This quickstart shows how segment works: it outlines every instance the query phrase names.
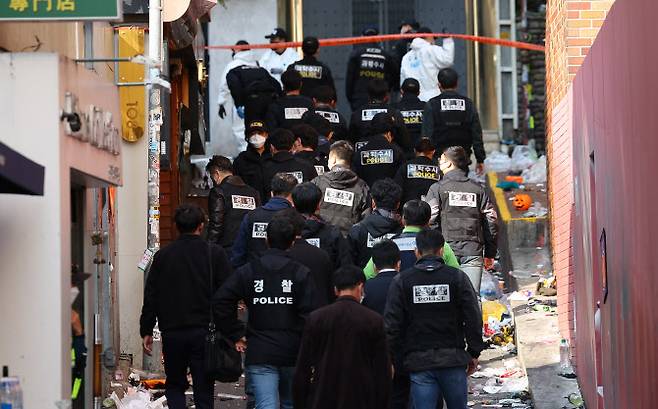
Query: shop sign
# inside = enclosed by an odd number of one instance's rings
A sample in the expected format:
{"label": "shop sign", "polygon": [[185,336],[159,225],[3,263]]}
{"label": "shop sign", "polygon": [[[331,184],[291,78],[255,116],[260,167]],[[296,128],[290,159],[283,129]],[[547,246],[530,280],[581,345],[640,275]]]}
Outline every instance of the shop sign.
{"label": "shop sign", "polygon": [[[128,87],[119,87],[119,93],[121,110],[122,134],[123,139],[128,142],[134,142],[139,140],[144,134],[144,127],[146,122],[145,111],[145,94],[144,87],[140,86],[132,86]],[[120,58],[127,58],[139,55],[144,54],[144,37],[145,29],[141,27],[120,27],[118,30],[118,49]],[[120,82],[144,82],[144,66],[139,64],[128,62],[120,62],[118,68]]]}
{"label": "shop sign", "polygon": [[120,20],[122,16],[120,0],[5,0],[0,3],[0,20],[33,21],[46,20],[46,21],[69,20]]}
{"label": "shop sign", "polygon": [[90,105],[85,109],[80,110],[77,105],[77,97],[71,93],[67,92],[65,96],[65,107],[61,118],[65,126],[65,132],[67,135],[88,143],[100,149],[116,155],[120,154],[120,134],[119,130],[115,125],[112,113],[94,105]]}

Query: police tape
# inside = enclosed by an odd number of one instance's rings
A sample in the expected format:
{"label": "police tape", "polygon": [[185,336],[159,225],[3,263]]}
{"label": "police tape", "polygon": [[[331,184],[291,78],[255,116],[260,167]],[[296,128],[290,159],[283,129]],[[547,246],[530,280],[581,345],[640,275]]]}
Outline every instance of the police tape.
{"label": "police tape", "polygon": [[[421,37],[431,37],[451,38],[458,39],[486,44],[530,50],[534,51],[545,52],[545,47],[541,45],[497,38],[461,34],[439,33],[415,33],[411,34],[394,34],[370,36],[350,37],[319,39],[319,43],[321,47],[336,46],[342,46],[360,44],[375,43],[405,39],[411,39]],[[301,47],[302,42],[284,42],[280,43],[269,43],[242,45],[215,45],[205,46],[205,49],[214,50],[236,50],[255,49],[294,48]]]}

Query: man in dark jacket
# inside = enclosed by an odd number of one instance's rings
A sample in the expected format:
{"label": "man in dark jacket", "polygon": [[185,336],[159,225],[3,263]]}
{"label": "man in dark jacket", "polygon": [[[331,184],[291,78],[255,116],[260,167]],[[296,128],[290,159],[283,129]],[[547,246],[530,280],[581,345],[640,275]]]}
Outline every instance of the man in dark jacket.
{"label": "man in dark jacket", "polygon": [[[315,89],[313,98],[314,104],[314,108],[310,112],[316,113],[326,119],[330,124],[331,129],[333,132],[333,136],[332,140],[335,141],[348,139],[348,124],[343,115],[336,110],[337,97],[334,89],[328,86],[320,86]],[[304,121],[307,123],[315,127],[312,123]],[[324,133],[316,128],[322,135]]]}
{"label": "man in dark jacket", "polygon": [[295,158],[305,161],[314,167],[318,175],[324,174],[327,162],[327,156],[318,151],[318,134],[313,127],[304,123],[305,124],[295,125],[291,130],[295,138],[293,149]]}
{"label": "man in dark jacket", "polygon": [[358,148],[355,156],[353,159],[353,168],[355,172],[371,186],[378,180],[385,178],[394,178],[399,168],[403,163],[405,155],[397,144],[393,142],[394,119],[392,115],[385,113],[381,113],[374,116],[370,130],[374,133],[365,144]]}
{"label": "man in dark jacket", "polygon": [[389,91],[388,84],[382,80],[373,80],[368,83],[369,102],[352,112],[349,131],[350,135],[350,140],[354,143],[357,150],[370,139],[372,135],[378,134],[374,129],[371,129],[372,121],[377,114],[386,113],[393,118],[392,122],[393,126],[392,133],[393,141],[401,147],[406,152],[411,152],[413,148],[410,141],[407,129],[404,124],[404,120],[400,112],[389,105]]}
{"label": "man in dark jacket", "polygon": [[353,266],[345,266],[336,271],[332,277],[338,298],[337,301],[312,313],[306,324],[294,377],[293,392],[295,409],[374,409],[388,409],[390,398],[391,372],[382,319],[379,315],[358,303],[362,297],[365,278],[360,270]]}
{"label": "man in dark jacket", "polygon": [[292,64],[287,68],[298,71],[302,78],[302,85],[301,94],[311,98],[313,97],[316,88],[323,85],[331,87],[335,91],[335,87],[333,77],[329,67],[317,59],[320,46],[317,37],[304,37],[302,44],[303,59]]}
{"label": "man in dark jacket", "polygon": [[[398,70],[391,56],[378,45],[374,44],[367,44],[369,45],[359,47],[352,52],[349,58],[348,62],[346,78],[346,95],[353,111],[368,103],[368,84],[370,80],[377,79],[384,80],[389,86],[389,90],[395,89],[399,82],[398,76]],[[378,35],[378,30],[374,28],[367,28],[361,33],[365,36],[373,36]]]}
{"label": "man in dark jacket", "polygon": [[266,143],[269,135],[263,121],[257,121],[253,121],[247,124],[246,133],[246,138],[249,144],[246,150],[240,153],[234,161],[233,166],[235,174],[241,177],[245,183],[255,189],[259,193],[262,200],[265,200],[270,195],[266,190],[263,175],[263,163],[271,157],[269,147]]}
{"label": "man in dark jacket", "polygon": [[244,118],[246,123],[265,117],[269,106],[276,98],[282,94],[281,86],[278,81],[271,76],[267,70],[259,66],[245,65],[241,65],[229,71],[226,76],[227,84],[233,98],[236,107],[244,106]]}
{"label": "man in dark jacket", "polygon": [[323,194],[323,200],[320,206],[320,216],[328,223],[338,227],[343,235],[347,234],[352,226],[364,218],[370,212],[371,200],[368,185],[350,169],[354,151],[352,145],[346,141],[338,141],[331,145],[328,163],[330,171],[314,179],[312,183],[319,187]]}
{"label": "man in dark jacket", "polygon": [[205,217],[202,210],[196,205],[184,204],[177,208],[174,217],[180,235],[177,240],[159,250],[155,255],[147,276],[144,292],[144,298],[140,322],[140,330],[146,355],[152,354],[153,330],[157,320],[162,336],[163,352],[167,358],[164,363],[166,376],[165,392],[169,407],[173,409],[186,409],[185,392],[188,388],[187,375],[189,367],[194,383],[194,400],[199,409],[213,409],[214,381],[207,377],[204,367],[205,338],[207,334],[211,311],[211,296],[231,274],[231,268],[225,253],[221,247],[206,243],[200,236],[204,226]]}
{"label": "man in dark jacket", "polygon": [[294,176],[284,173],[274,175],[271,182],[272,196],[266,204],[250,212],[243,218],[231,252],[231,261],[234,267],[239,267],[252,260],[257,259],[266,248],[267,226],[274,216],[277,211],[292,207],[292,203],[291,194],[293,189],[297,184],[297,180]]}
{"label": "man in dark jacket", "polygon": [[397,211],[400,202],[401,190],[399,186],[391,179],[386,178],[375,182],[372,187],[371,192],[373,204],[373,212],[360,222],[352,227],[348,236],[352,257],[355,264],[361,268],[365,267],[372,254],[372,247],[379,241],[386,238],[390,238],[401,232],[402,228],[400,217]]}
{"label": "man in dark jacket", "polygon": [[[288,251],[295,240],[295,231],[287,217],[274,217],[267,227],[267,249],[260,258],[256,258],[235,272],[216,294],[213,300],[220,330],[236,343],[238,350],[246,351],[245,372],[254,395],[256,408],[275,408],[292,409],[292,380],[305,320],[313,308],[314,291],[309,269],[290,258]],[[238,321],[236,311],[239,300],[244,300],[249,312],[246,330]]]}
{"label": "man in dark jacket", "polygon": [[[292,175],[297,179],[298,183],[309,181],[317,177],[317,173],[314,167],[305,161],[297,158],[293,155],[292,150],[295,139],[291,131],[284,129],[278,129],[271,134],[268,140],[270,144],[270,149],[272,153],[272,157],[263,164],[263,174],[266,191],[269,191],[269,184],[275,174],[280,173],[284,173]],[[266,196],[269,197],[269,192]]]}
{"label": "man in dark jacket", "polygon": [[474,152],[477,163],[476,171],[482,173],[486,154],[484,148],[482,136],[482,130],[477,110],[473,102],[468,98],[457,93],[458,81],[458,74],[453,68],[445,68],[439,71],[438,78],[441,94],[429,100],[425,107],[422,132],[424,137],[429,137],[437,148],[437,152],[441,153],[450,146],[460,146],[464,148],[468,158]]}
{"label": "man in dark jacket", "polygon": [[415,146],[416,158],[410,160],[399,167],[395,177],[396,182],[401,186],[403,191],[402,204],[410,200],[421,199],[426,195],[431,185],[439,180],[440,172],[437,161],[434,158],[435,148],[429,139],[423,138]]}
{"label": "man in dark jacket", "polygon": [[212,180],[214,187],[210,190],[208,200],[208,207],[209,221],[207,238],[209,242],[220,245],[229,253],[237,234],[239,227],[245,215],[250,211],[261,205],[259,193],[251,187],[246,185],[240,177],[233,175],[233,168],[229,159],[223,156],[214,156],[205,167]]}
{"label": "man in dark jacket", "polygon": [[477,295],[467,276],[461,270],[444,265],[442,258],[444,240],[440,230],[426,230],[419,233],[416,240],[419,259],[413,268],[404,271],[395,277],[391,285],[384,316],[388,341],[393,356],[403,353],[403,369],[411,374],[411,394],[415,409],[436,409],[439,396],[443,396],[449,409],[462,409],[467,407],[467,377],[477,369],[479,355],[486,347],[482,340],[482,319]]}
{"label": "man in dark jacket", "polygon": [[420,91],[420,85],[417,79],[412,78],[408,78],[402,83],[401,90],[401,100],[397,103],[391,105],[395,108],[399,110],[403,118],[405,126],[408,131],[410,139],[410,143],[414,146],[421,140],[423,120],[423,112],[426,104],[418,98]]}
{"label": "man in dark jacket", "polygon": [[312,183],[302,183],[293,189],[292,197],[295,208],[305,218],[305,224],[301,236],[309,243],[326,251],[329,256],[331,261],[332,271],[343,265],[347,265],[351,264],[351,257],[348,243],[338,227],[329,224],[319,215],[320,211],[320,204],[322,200],[322,192],[317,186]]}
{"label": "man in dark jacket", "polygon": [[313,101],[308,97],[300,95],[302,80],[301,75],[296,70],[287,70],[280,76],[284,87],[285,96],[278,98],[269,106],[266,120],[269,130],[273,131],[279,128],[291,129],[294,126],[302,123],[302,117],[309,109],[313,108]]}

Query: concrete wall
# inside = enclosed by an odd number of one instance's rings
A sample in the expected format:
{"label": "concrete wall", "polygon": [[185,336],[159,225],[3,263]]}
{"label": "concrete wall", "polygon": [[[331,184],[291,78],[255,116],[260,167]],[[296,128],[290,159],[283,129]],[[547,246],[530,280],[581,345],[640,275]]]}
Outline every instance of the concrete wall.
{"label": "concrete wall", "polygon": [[[264,36],[270,33],[278,25],[277,0],[231,0],[226,2],[226,7],[218,6],[211,9],[211,20],[209,24],[208,45],[217,45],[234,44],[239,40],[243,39],[253,44],[267,42]],[[232,59],[230,50],[210,50],[209,77],[209,98],[211,143],[207,155],[220,154],[235,156],[239,153],[232,134],[230,121],[228,116],[221,120],[217,114],[218,110],[217,98],[220,78],[225,66]],[[232,107],[225,107],[229,111]]]}

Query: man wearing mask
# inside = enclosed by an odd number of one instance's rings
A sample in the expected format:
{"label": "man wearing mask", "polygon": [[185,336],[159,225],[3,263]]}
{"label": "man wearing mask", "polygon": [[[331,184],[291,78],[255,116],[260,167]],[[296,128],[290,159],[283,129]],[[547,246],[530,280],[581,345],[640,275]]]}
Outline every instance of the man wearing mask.
{"label": "man wearing mask", "polygon": [[451,67],[454,63],[454,40],[451,38],[444,38],[442,46],[435,45],[435,38],[431,36],[432,30],[426,27],[421,27],[417,33],[425,33],[429,36],[414,38],[411,44],[410,50],[402,59],[400,79],[402,82],[408,78],[414,78],[418,80],[420,84],[420,91],[419,98],[423,101],[428,101],[432,98],[440,94],[438,87],[437,75],[441,69]]}
{"label": "man wearing mask", "polygon": [[[299,60],[299,54],[292,48],[281,47],[266,50],[259,61],[259,65],[268,71],[270,75],[282,84],[281,79],[282,72],[285,72],[288,66]],[[276,28],[268,35],[264,37],[269,40],[271,44],[283,43],[288,41],[288,33],[282,28]]]}
{"label": "man wearing mask", "polygon": [[293,69],[299,72],[302,77],[302,85],[301,94],[311,98],[314,96],[316,88],[323,85],[328,86],[335,91],[335,87],[333,77],[329,67],[317,59],[320,46],[317,37],[305,37],[302,43],[303,59],[290,65],[288,69]]}
{"label": "man wearing mask", "polygon": [[240,224],[245,215],[250,211],[261,205],[259,193],[253,188],[245,184],[242,178],[233,174],[233,168],[229,159],[223,156],[214,156],[205,168],[213,182],[213,188],[209,191],[208,204],[209,219],[207,241],[222,246],[230,256],[230,250],[237,235]]}
{"label": "man wearing mask", "polygon": [[300,94],[302,79],[299,73],[293,70],[290,70],[283,73],[281,77],[284,87],[285,96],[282,97],[271,103],[268,109],[267,120],[267,125],[270,130],[275,130],[279,128],[290,129],[294,126],[302,123],[302,117],[308,110],[313,108],[313,101],[309,98]]}
{"label": "man wearing mask", "polygon": [[261,200],[265,200],[270,195],[266,193],[263,175],[263,162],[272,156],[266,143],[269,135],[263,121],[256,120],[249,123],[246,132],[246,139],[248,142],[248,146],[246,150],[240,153],[234,161],[233,166],[236,175],[240,176],[246,184],[257,190],[260,195]]}
{"label": "man wearing mask", "polygon": [[410,141],[414,146],[421,140],[423,121],[423,112],[425,108],[425,102],[421,101],[418,97],[420,90],[420,84],[415,78],[408,78],[402,83],[401,90],[401,100],[397,103],[391,105],[399,110],[403,118],[405,126],[409,134]]}

